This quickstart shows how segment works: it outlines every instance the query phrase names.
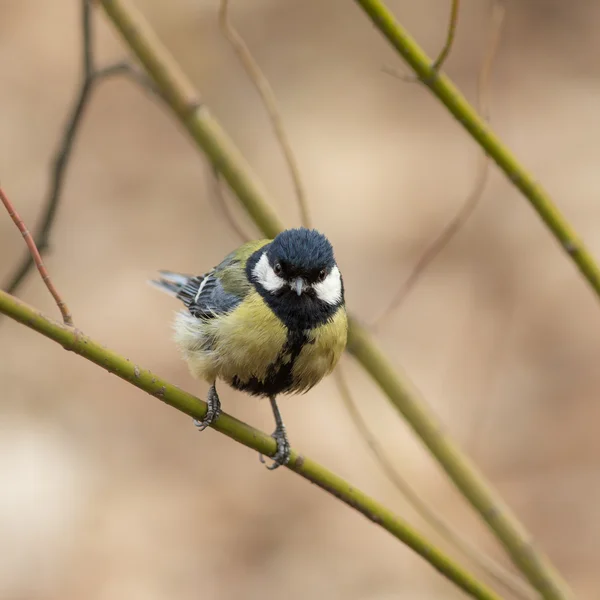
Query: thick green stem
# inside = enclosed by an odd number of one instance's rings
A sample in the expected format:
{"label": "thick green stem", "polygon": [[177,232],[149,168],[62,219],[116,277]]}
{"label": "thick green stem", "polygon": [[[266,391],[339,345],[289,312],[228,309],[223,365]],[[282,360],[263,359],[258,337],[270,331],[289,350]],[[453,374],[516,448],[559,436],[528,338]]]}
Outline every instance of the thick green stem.
{"label": "thick green stem", "polygon": [[[49,319],[38,311],[5,292],[0,291],[0,312],[60,344],[66,349],[87,359],[176,409],[196,419],[203,419],[207,409],[206,403],[114,352],[102,346],[78,330]],[[419,533],[385,507],[341,478],[307,457],[293,450],[288,468],[325,490],[381,527],[418,553],[438,571],[474,598],[485,600],[501,600],[497,595],[430,543]],[[268,435],[222,412],[212,426],[217,431],[246,446],[266,455],[272,455],[276,449],[275,441]]]}

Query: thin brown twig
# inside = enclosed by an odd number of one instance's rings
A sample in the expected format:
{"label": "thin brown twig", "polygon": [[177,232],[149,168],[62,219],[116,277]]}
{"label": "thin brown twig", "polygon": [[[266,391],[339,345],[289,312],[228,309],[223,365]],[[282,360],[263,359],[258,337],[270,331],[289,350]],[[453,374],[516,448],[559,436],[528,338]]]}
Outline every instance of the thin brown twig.
{"label": "thin brown twig", "polygon": [[69,308],[54,285],[46,268],[33,238],[26,226],[1,186],[0,188],[0,198],[9,215],[21,233],[28,248],[33,261],[43,281],[56,303],[60,311],[65,325],[72,326],[73,322]]}
{"label": "thin brown twig", "polygon": [[[446,38],[443,48],[431,65],[432,69],[437,73],[442,67],[449,55],[455,39],[460,7],[460,0],[452,0]],[[383,72],[408,83],[414,83],[420,81],[418,77],[402,73],[390,66],[381,67]]]}
{"label": "thin brown twig", "polygon": [[118,61],[96,70],[93,76],[94,83],[114,77],[119,76],[127,76],[131,81],[139,86],[143,90],[149,92],[158,99],[163,99],[160,91],[144,74],[128,61]]}
{"label": "thin brown twig", "polygon": [[[96,84],[114,76],[125,75],[142,88],[160,98],[160,93],[148,78],[126,61],[115,63],[102,68],[96,68],[93,50],[94,37],[92,8],[89,0],[81,0],[82,16],[82,42],[83,70],[82,81],[71,109],[57,149],[51,162],[51,180],[43,207],[40,221],[33,236],[41,256],[49,250],[51,233],[60,203],[67,171],[75,141]],[[30,253],[26,253],[3,288],[9,293],[15,293],[19,288],[35,264]]]}
{"label": "thin brown twig", "polygon": [[340,364],[334,372],[335,381],[345,406],[354,424],[362,438],[368,446],[376,461],[388,479],[429,526],[474,564],[517,597],[523,600],[534,600],[535,596],[533,592],[521,578],[511,572],[482,551],[456,530],[451,527],[434,508],[423,499],[418,494],[397,470],[372,432],[360,412],[348,385]]}
{"label": "thin brown twig", "polygon": [[439,71],[449,55],[455,38],[456,31],[460,6],[460,0],[452,0],[450,16],[446,41],[440,53],[432,66],[434,70]]}
{"label": "thin brown twig", "polygon": [[[485,154],[480,154],[475,182],[471,191],[456,214],[443,230],[425,250],[400,288],[390,303],[372,323],[371,327],[376,328],[399,306],[404,302],[423,274],[433,261],[468,221],[481,200],[489,174],[489,157]],[[494,59],[500,42],[505,13],[505,7],[504,0],[497,0],[493,4],[491,30],[488,40],[488,45],[480,71],[478,81],[478,103],[480,111],[484,118],[489,122],[489,87]]]}
{"label": "thin brown twig", "polygon": [[269,118],[288,167],[293,183],[301,215],[301,221],[304,226],[309,227],[311,222],[309,209],[305,191],[297,160],[285,130],[276,97],[268,80],[257,63],[244,40],[232,24],[229,17],[229,0],[221,0],[219,12],[219,22],[224,35],[231,45],[258,92],[267,111]]}

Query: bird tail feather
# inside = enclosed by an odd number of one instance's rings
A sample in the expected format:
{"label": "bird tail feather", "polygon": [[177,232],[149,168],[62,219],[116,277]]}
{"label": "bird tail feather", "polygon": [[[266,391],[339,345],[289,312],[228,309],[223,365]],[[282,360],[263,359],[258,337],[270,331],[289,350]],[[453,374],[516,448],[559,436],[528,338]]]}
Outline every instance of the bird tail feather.
{"label": "bird tail feather", "polygon": [[160,277],[157,279],[148,281],[149,284],[154,287],[173,297],[177,298],[179,293],[187,284],[192,277],[192,276],[184,274],[163,270],[159,272]]}

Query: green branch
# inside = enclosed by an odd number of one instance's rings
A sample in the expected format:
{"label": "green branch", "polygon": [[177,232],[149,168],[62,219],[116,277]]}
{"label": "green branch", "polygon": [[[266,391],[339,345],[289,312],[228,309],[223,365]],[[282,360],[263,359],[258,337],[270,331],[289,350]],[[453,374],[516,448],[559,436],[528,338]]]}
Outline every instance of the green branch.
{"label": "green branch", "polygon": [[[124,357],[102,346],[78,330],[49,319],[38,311],[5,292],[0,291],[0,312],[62,345],[65,349],[78,354],[176,409],[196,419],[203,419],[207,409],[206,403],[171,384],[146,369],[141,368]],[[307,457],[292,450],[289,469],[315,484],[393,535],[421,556],[443,575],[473,597],[482,600],[501,600],[497,595],[430,543],[420,534],[386,508],[341,478]],[[246,446],[266,455],[273,455],[276,449],[275,441],[268,435],[222,412],[212,426],[217,431]]]}
{"label": "green branch", "polygon": [[470,134],[528,200],[565,251],[571,258],[597,295],[600,296],[600,269],[591,255],[577,234],[560,212],[546,191],[518,161],[485,121],[468,102],[447,76],[435,69],[430,59],[417,43],[397,21],[384,3],[378,0],[355,0],[363,9],[375,25],[410,66],[422,81],[445,106],[456,119]]}
{"label": "green branch", "polygon": [[[564,600],[570,596],[560,578],[544,555],[536,549],[529,534],[455,444],[443,433],[435,415],[420,400],[394,370],[368,334],[351,318],[349,349],[385,392],[389,399],[409,423],[461,492],[484,519],[511,556],[513,561],[536,587],[544,597],[550,600]],[[265,235],[272,237],[284,227],[273,211],[265,191],[241,153],[201,101],[198,94],[141,14],[126,0],[99,0],[101,5],[127,44],[159,88],[168,105],[175,113],[200,150],[204,152],[234,192],[240,202]],[[431,75],[427,62],[427,70],[422,68],[418,75]],[[426,61],[426,56],[419,50],[419,57]]]}

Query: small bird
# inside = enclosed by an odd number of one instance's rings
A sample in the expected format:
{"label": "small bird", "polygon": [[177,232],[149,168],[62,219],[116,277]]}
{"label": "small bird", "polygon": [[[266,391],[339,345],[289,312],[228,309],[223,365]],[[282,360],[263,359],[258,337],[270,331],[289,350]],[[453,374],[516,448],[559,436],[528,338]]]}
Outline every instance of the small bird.
{"label": "small bird", "polygon": [[348,328],[342,276],[334,258],[332,246],[324,235],[311,228],[286,229],[274,238],[248,242],[232,252],[215,268],[203,275],[194,276],[160,270],[160,278],[150,283],[183,302],[185,309],[177,313],[174,325],[175,339],[193,375],[208,382],[210,386],[207,398],[208,409],[203,421],[194,421],[201,432],[219,416],[221,405],[216,388],[216,379],[222,380],[232,387],[260,397],[268,397],[273,411],[276,427],[272,436],[277,441],[277,450],[269,469],[274,469],[289,462],[290,447],[286,431],[276,400],[279,394],[305,393],[334,369],[346,345]]}

